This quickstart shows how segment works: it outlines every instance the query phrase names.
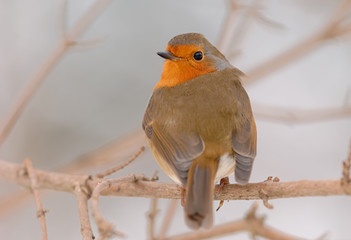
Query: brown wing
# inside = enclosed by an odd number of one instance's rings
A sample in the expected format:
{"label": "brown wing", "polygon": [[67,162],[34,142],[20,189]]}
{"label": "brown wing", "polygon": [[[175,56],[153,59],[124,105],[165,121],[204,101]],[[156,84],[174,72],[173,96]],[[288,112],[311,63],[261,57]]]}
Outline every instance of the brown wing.
{"label": "brown wing", "polygon": [[154,122],[151,118],[147,108],[143,120],[143,128],[149,140],[149,142],[152,147],[158,153],[154,154],[162,158],[177,175],[178,177],[185,186],[187,178],[187,174],[191,164],[194,159],[199,156],[203,152],[204,148],[204,144],[201,138],[198,134],[194,133],[186,133],[172,130],[167,128],[159,123]]}
{"label": "brown wing", "polygon": [[256,154],[256,150],[257,134],[255,122],[253,116],[251,115],[247,118],[242,127],[235,132],[232,137],[232,146],[235,153],[236,166],[235,167],[235,177],[236,181],[240,184],[246,184],[249,180],[254,160]]}

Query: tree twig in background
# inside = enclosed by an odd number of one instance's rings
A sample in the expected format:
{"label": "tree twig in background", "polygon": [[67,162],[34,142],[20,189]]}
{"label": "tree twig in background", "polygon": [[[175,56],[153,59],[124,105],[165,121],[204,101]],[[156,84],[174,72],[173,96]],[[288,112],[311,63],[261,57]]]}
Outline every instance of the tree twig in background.
{"label": "tree twig in background", "polygon": [[351,0],[347,0],[342,2],[340,6],[335,10],[326,26],[320,31],[311,36],[305,40],[295,45],[289,49],[274,57],[255,67],[251,70],[247,71],[247,78],[244,79],[244,84],[246,85],[251,84],[261,79],[266,75],[288,64],[314,49],[322,43],[328,40],[346,35],[351,33],[351,23],[347,24],[345,23],[348,13],[351,9]]}
{"label": "tree twig in background", "polygon": [[171,199],[169,202],[169,204],[163,221],[162,222],[162,223],[159,235],[158,235],[157,239],[162,239],[166,237],[168,231],[172,221],[174,217],[175,212],[178,202],[178,200],[176,199]]}
{"label": "tree twig in background", "polygon": [[166,240],[192,240],[207,239],[213,237],[217,237],[235,233],[245,231],[249,232],[253,234],[253,236],[260,236],[268,239],[277,240],[293,240],[302,239],[281,232],[270,227],[264,224],[264,217],[256,217],[256,212],[258,205],[256,202],[250,210],[245,218],[241,220],[234,221],[227,223],[215,226],[208,230],[202,230],[183,234],[163,239]]}
{"label": "tree twig in background", "polygon": [[236,56],[240,52],[239,47],[244,40],[247,35],[250,26],[249,26],[253,19],[258,19],[267,24],[271,26],[277,27],[281,27],[281,25],[273,21],[268,19],[262,15],[259,11],[260,5],[259,7],[260,1],[252,1],[250,5],[245,6],[239,3],[235,0],[228,1],[230,5],[228,8],[226,17],[222,25],[222,29],[218,38],[217,43],[217,47],[221,52],[225,53],[229,60]]}
{"label": "tree twig in background", "polygon": [[309,123],[321,121],[325,121],[343,118],[347,117],[351,117],[351,106],[347,106],[338,108],[320,109],[322,110],[313,109],[305,110],[293,108],[281,107],[271,106],[255,103],[253,103],[253,111],[256,117],[260,119],[289,124],[295,123]]}
{"label": "tree twig in background", "polygon": [[152,198],[150,202],[150,209],[147,215],[148,217],[148,225],[149,239],[151,240],[155,240],[155,220],[156,216],[159,212],[158,208],[157,207],[158,203],[158,199],[156,198]]}
{"label": "tree twig in background", "polygon": [[222,22],[222,29],[218,38],[217,43],[217,48],[222,52],[228,52],[229,49],[232,43],[232,38],[234,30],[233,23],[235,23],[237,19],[238,13],[238,12],[241,8],[241,7],[236,0],[230,0],[229,3],[230,5],[227,11],[227,14],[223,24]]}
{"label": "tree twig in background", "polygon": [[90,197],[89,193],[85,192],[88,190],[83,190],[79,183],[77,183],[75,190],[75,194],[78,202],[79,220],[80,218],[81,229],[82,239],[85,240],[90,240],[95,239],[95,238],[92,231],[90,222],[89,218],[88,201],[89,197]]}
{"label": "tree twig in background", "polygon": [[78,39],[98,16],[106,7],[111,0],[97,0],[66,34],[48,58],[35,74],[29,81],[28,83],[6,115],[0,125],[0,147],[7,137],[29,102],[31,98],[44,80],[71,45],[76,43]]}
{"label": "tree twig in background", "polygon": [[112,163],[116,164],[123,159],[127,158],[137,151],[142,146],[146,144],[145,136],[144,132],[140,129],[112,141],[96,149],[89,152],[74,160],[59,171],[70,173],[81,172],[85,172],[96,168],[96,166],[107,166],[112,164]]}
{"label": "tree twig in background", "polygon": [[102,173],[96,175],[96,177],[101,178],[103,178],[116,172],[122,169],[127,166],[133,161],[145,150],[145,146],[142,146],[139,151],[135,154],[128,160],[120,165],[106,171]]}
{"label": "tree twig in background", "polygon": [[97,224],[99,233],[99,239],[101,240],[117,236],[121,237],[125,237],[125,234],[119,231],[115,230],[114,226],[110,223],[105,220],[102,215],[99,208],[99,198],[101,191],[109,187],[112,181],[108,180],[99,183],[94,190],[92,194],[91,204],[92,214],[96,224]]}
{"label": "tree twig in background", "polygon": [[24,163],[28,178],[29,178],[31,186],[30,186],[32,190],[35,200],[37,208],[37,216],[40,222],[42,231],[42,238],[43,240],[47,240],[48,239],[47,235],[47,231],[45,215],[47,211],[43,209],[42,202],[39,193],[39,189],[36,175],[33,169],[31,160],[29,158],[25,159]]}

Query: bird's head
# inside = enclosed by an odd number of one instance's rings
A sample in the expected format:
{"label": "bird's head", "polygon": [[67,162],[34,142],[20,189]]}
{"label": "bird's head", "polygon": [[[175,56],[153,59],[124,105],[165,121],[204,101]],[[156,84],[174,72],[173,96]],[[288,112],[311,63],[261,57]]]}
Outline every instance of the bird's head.
{"label": "bird's head", "polygon": [[165,52],[158,52],[157,54],[165,59],[166,59],[161,79],[155,87],[155,89],[162,87],[172,87],[192,79],[198,76],[216,71],[220,71],[232,66],[227,60],[203,35],[196,33],[189,33],[176,36],[169,41]]}

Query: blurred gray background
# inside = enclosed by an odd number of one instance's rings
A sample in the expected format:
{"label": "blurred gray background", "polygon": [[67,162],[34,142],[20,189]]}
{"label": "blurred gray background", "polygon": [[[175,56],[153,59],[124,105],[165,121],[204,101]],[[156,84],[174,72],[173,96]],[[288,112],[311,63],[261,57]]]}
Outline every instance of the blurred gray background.
{"label": "blurred gray background", "polygon": [[[139,0],[134,1],[114,0],[80,39],[82,43],[69,50],[46,79],[31,101],[0,151],[0,159],[21,164],[27,156],[32,159],[34,167],[53,171],[64,167],[75,159],[114,140],[140,129],[142,116],[154,86],[160,78],[163,61],[155,52],[164,50],[168,41],[175,35],[188,32],[198,32],[204,34],[212,43],[217,44],[229,6],[229,2],[204,0],[189,1]],[[1,28],[0,49],[0,117],[4,116],[25,85],[43,63],[63,36],[62,19],[66,15],[68,30],[94,1],[80,0],[69,0],[64,14],[64,1],[46,1],[42,0],[10,1],[2,0],[0,4]],[[257,117],[258,139],[258,153],[250,182],[259,182],[270,176],[277,176],[283,181],[307,179],[336,179],[341,177],[342,161],[346,158],[351,135],[351,117],[303,124],[285,123],[264,120]],[[351,104],[351,38],[348,36],[323,42],[314,50],[288,65],[246,87],[252,102],[287,108],[310,109],[339,108]],[[266,0],[260,2],[260,13],[277,24],[268,24],[256,18],[249,18],[245,36],[238,46],[231,46],[236,55],[225,54],[233,65],[246,72],[315,33],[324,26],[341,1],[313,0],[309,1],[295,0],[284,1]],[[305,238],[316,238],[327,232],[330,239],[351,239],[349,219],[351,212],[351,198],[331,196],[273,200],[274,211],[261,206],[258,213],[266,215],[268,224],[282,231]],[[101,208],[104,216],[118,228],[128,234],[128,239],[147,239],[147,214],[150,199],[109,197],[101,200]],[[49,210],[47,221],[49,239],[81,239],[76,200],[73,195],[59,192],[42,191],[44,208]],[[41,231],[33,197],[14,209],[0,214],[0,239],[14,240],[21,239],[40,239]],[[229,201],[215,216],[216,224],[242,218],[253,201]],[[148,149],[128,167],[114,176],[124,176],[132,172],[151,175],[159,169]],[[170,230],[170,235],[188,231],[184,223],[180,205]],[[0,201],[19,189],[15,184],[0,182]],[[167,205],[167,200],[160,200],[156,232],[159,228]],[[220,238],[221,239],[250,239],[248,232]],[[172,181],[159,170],[160,181]],[[101,169],[82,170],[86,173],[97,172]],[[115,161],[112,165],[128,159],[124,157]],[[245,6],[256,2],[240,1]]]}

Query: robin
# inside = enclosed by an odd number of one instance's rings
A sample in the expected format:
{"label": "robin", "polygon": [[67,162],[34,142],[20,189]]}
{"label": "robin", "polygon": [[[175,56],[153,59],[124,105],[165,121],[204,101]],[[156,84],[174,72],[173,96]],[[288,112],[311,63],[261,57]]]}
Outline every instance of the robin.
{"label": "robin", "polygon": [[169,177],[185,189],[184,201],[185,221],[191,229],[210,228],[213,224],[213,213],[212,204],[214,197],[214,185],[216,181],[227,177],[235,171],[235,181],[240,184],[246,184],[249,180],[256,152],[256,141],[257,135],[255,122],[252,112],[249,98],[240,81],[243,73],[231,65],[228,61],[203,35],[196,33],[189,33],[176,36],[169,41],[165,52],[156,53],[165,59],[163,71],[161,78],[155,87],[143,118],[143,127],[151,150],[160,167]]}

